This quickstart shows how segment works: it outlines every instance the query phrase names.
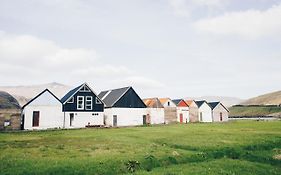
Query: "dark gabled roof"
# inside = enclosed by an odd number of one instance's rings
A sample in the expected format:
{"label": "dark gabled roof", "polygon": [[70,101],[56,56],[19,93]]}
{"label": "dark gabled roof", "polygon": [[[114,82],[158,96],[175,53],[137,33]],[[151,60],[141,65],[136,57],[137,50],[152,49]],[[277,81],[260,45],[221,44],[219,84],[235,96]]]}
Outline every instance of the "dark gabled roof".
{"label": "dark gabled roof", "polygon": [[71,90],[63,97],[62,96],[61,102],[64,103],[78,91],[85,83]]}
{"label": "dark gabled roof", "polygon": [[220,102],[209,102],[208,104],[210,105],[213,110]]}
{"label": "dark gabled roof", "polygon": [[116,102],[132,87],[124,87],[122,88],[109,90],[100,92],[101,93],[97,96],[105,103],[106,107],[113,107]]}
{"label": "dark gabled roof", "polygon": [[204,100],[200,101],[194,101],[198,107],[198,108],[202,106],[206,101]]}
{"label": "dark gabled roof", "polygon": [[33,101],[47,91],[48,92],[53,96],[60,102],[61,102],[59,98],[54,95],[50,90],[46,89],[44,90],[36,96],[33,98],[22,107],[22,109],[23,109]]}
{"label": "dark gabled roof", "polygon": [[208,103],[210,107],[211,105],[212,111],[217,105],[221,104],[223,107],[224,108],[229,112],[229,110],[220,102],[210,102]]}
{"label": "dark gabled roof", "polygon": [[178,105],[182,100],[183,99],[181,99],[176,99],[172,100],[176,105],[177,107]]}

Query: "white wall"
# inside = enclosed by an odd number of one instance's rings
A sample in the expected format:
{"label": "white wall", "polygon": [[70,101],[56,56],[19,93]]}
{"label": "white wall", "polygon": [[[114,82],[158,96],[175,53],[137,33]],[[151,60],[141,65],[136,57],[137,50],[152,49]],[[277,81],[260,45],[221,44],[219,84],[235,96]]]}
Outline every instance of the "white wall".
{"label": "white wall", "polygon": [[212,110],[210,106],[205,102],[200,106],[199,111],[199,115],[198,113],[199,117],[199,120],[200,120],[200,113],[202,113],[202,121],[200,121],[198,122],[210,122],[214,121],[212,119]]}
{"label": "white wall", "polygon": [[180,114],[184,115],[183,116],[183,123],[189,122],[189,107],[177,107],[177,121],[180,122]]}
{"label": "white wall", "polygon": [[[87,126],[88,125],[104,125],[104,113],[102,112],[66,112],[64,113],[65,117],[65,128],[83,128]],[[73,123],[72,121],[72,126],[70,126],[70,114],[72,113],[74,114]],[[94,114],[96,115],[93,115]]]}
{"label": "white wall", "polygon": [[[24,119],[24,129],[28,130],[37,129],[59,128],[63,128],[63,121],[62,104],[53,96],[47,91],[45,91],[45,92],[35,99],[25,107],[23,111]],[[39,126],[37,127],[32,127],[33,119],[33,111],[39,111]]]}
{"label": "white wall", "polygon": [[220,104],[216,106],[213,110],[213,118],[214,122],[220,122],[220,113],[222,113],[222,120],[223,118],[222,122],[228,121],[228,118],[229,114],[227,110]]}
{"label": "white wall", "polygon": [[164,122],[164,108],[146,108],[146,114],[149,114],[151,120],[151,124],[164,124],[165,120]]}
{"label": "white wall", "polygon": [[143,115],[146,115],[146,112],[147,108],[106,108],[104,114],[105,112],[105,122],[107,126],[113,126],[113,115],[117,115],[117,126],[128,126],[143,125]]}
{"label": "white wall", "polygon": [[175,103],[171,100],[170,99],[166,101],[163,105],[165,107],[177,107]]}

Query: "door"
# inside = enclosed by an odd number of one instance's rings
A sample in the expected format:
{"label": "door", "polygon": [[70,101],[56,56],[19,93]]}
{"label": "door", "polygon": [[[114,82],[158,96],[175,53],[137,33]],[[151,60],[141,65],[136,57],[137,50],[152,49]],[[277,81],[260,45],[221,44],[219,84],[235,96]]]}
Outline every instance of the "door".
{"label": "door", "polygon": [[40,112],[38,111],[33,111],[33,121],[32,126],[34,127],[38,127],[39,125],[39,120]]}
{"label": "door", "polygon": [[221,113],[220,111],[220,121],[223,121],[222,111]]}
{"label": "door", "polygon": [[113,126],[116,127],[117,125],[117,115],[113,115]]}
{"label": "door", "polygon": [[200,112],[200,116],[199,121],[202,122],[203,120],[203,114],[204,113]]}
{"label": "door", "polygon": [[74,116],[74,114],[72,113],[70,113],[70,126],[73,126]]}
{"label": "door", "polygon": [[183,123],[183,114],[180,114],[180,123]]}
{"label": "door", "polygon": [[146,119],[146,115],[143,115],[143,125],[146,125],[147,124]]}

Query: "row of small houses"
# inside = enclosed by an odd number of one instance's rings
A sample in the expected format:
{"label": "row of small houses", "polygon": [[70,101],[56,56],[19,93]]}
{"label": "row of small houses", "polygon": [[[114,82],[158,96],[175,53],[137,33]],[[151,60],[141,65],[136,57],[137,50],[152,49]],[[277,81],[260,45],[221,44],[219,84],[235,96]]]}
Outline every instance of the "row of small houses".
{"label": "row of small houses", "polygon": [[181,123],[196,122],[222,122],[228,120],[228,109],[219,102],[215,102],[209,103],[205,101],[193,101],[195,100],[186,101],[182,99],[176,100],[172,100],[168,98],[151,98],[142,100],[132,87],[127,87],[104,91],[97,95],[86,82],[68,92],[62,99],[60,99],[54,95],[51,91],[47,89],[43,91],[22,107],[22,128],[26,130],[58,128],[78,128],[104,126],[112,127],[127,126],[132,126],[150,124],[165,124],[177,122]]}

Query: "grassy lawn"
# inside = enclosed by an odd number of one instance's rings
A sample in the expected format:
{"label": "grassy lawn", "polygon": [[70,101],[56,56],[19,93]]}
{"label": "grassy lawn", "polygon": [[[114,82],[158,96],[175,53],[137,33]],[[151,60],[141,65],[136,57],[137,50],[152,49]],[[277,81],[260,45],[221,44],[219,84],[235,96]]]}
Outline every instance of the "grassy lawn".
{"label": "grassy lawn", "polygon": [[137,174],[220,174],[261,174],[280,174],[281,170],[281,121],[260,122],[254,121],[235,121],[227,123],[221,124],[216,123],[206,124],[193,124],[141,127],[106,129],[59,130],[55,131],[28,132],[8,133],[0,133],[0,174],[95,174]]}
{"label": "grassy lawn", "polygon": [[269,115],[275,113],[281,112],[281,107],[265,106],[234,106],[229,109],[230,111],[230,116],[264,116]]}

